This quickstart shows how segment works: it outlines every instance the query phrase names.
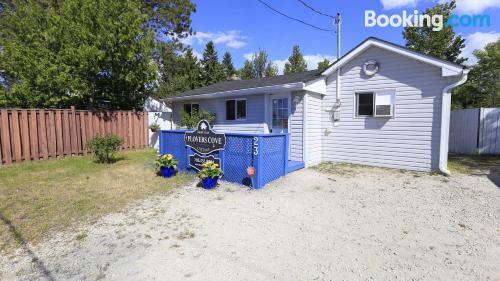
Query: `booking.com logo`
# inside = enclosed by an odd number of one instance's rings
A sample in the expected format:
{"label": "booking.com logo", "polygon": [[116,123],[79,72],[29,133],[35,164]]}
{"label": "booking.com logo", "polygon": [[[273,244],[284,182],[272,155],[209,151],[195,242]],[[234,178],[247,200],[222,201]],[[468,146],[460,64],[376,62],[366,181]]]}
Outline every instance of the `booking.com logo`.
{"label": "booking.com logo", "polygon": [[467,27],[490,27],[490,15],[458,15],[452,14],[445,23],[443,15],[433,15],[419,14],[418,10],[414,10],[413,13],[407,13],[407,11],[403,10],[401,15],[395,14],[390,16],[383,14],[377,15],[375,11],[371,10],[365,10],[365,27],[375,27],[373,26],[385,27],[389,26],[396,27],[422,27],[426,26],[431,27],[433,31],[439,31],[448,26],[454,27],[458,26]]}

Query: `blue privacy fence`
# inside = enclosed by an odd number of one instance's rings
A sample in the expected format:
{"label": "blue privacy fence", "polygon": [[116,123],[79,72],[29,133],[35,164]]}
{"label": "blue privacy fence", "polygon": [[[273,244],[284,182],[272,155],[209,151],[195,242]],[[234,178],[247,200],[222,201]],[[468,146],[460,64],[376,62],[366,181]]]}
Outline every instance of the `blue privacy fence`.
{"label": "blue privacy fence", "polygon": [[[226,144],[224,150],[212,153],[213,156],[221,159],[221,167],[224,173],[223,180],[254,187],[259,188],[272,181],[287,174],[288,172],[288,150],[289,134],[250,134],[226,133]],[[184,135],[186,131],[182,130],[171,130],[167,131],[161,131],[160,140],[160,153],[165,154],[169,153],[179,160],[178,166],[179,170],[195,172],[197,171],[189,166],[189,155],[194,155],[194,150],[186,146],[184,142]],[[253,181],[253,186],[251,180],[246,173],[249,166],[255,167],[255,175]]]}

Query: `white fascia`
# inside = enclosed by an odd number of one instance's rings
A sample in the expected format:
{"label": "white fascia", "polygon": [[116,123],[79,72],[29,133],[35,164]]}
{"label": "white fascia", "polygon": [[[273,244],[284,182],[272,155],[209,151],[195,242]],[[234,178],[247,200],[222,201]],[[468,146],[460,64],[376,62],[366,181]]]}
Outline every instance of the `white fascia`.
{"label": "white fascia", "polygon": [[303,90],[309,91],[310,92],[317,93],[323,95],[325,95],[327,91],[326,90],[326,77],[323,76],[315,80],[307,82],[304,87]]}
{"label": "white fascia", "polygon": [[439,169],[442,173],[446,175],[450,175],[448,168],[449,137],[450,120],[451,106],[451,93],[452,89],[461,85],[466,82],[469,69],[464,69],[461,75],[459,80],[445,87],[442,92],[442,102],[441,125],[440,147],[439,164]]}

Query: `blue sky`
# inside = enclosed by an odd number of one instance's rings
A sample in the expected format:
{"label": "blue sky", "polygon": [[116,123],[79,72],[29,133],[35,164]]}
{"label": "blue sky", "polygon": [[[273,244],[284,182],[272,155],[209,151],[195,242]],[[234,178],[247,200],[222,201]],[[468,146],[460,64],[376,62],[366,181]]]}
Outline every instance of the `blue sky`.
{"label": "blue sky", "polygon": [[[197,34],[183,41],[193,47],[197,54],[203,53],[204,46],[208,40],[214,40],[220,59],[225,51],[230,51],[233,56],[233,60],[236,67],[241,67],[246,57],[260,48],[267,51],[270,59],[274,61],[281,69],[289,56],[293,45],[299,44],[310,67],[316,67],[317,61],[321,60],[326,57],[333,61],[336,53],[336,33],[320,31],[286,18],[272,11],[256,0],[193,0],[197,5],[197,11],[192,18],[192,25]],[[342,40],[341,53],[344,54],[367,37],[374,36],[396,43],[404,45],[405,41],[402,36],[403,27],[364,27],[365,10],[374,10],[378,15],[382,13],[387,15],[400,14],[405,10],[411,13],[416,9],[420,12],[442,0],[340,0],[333,1],[304,0],[309,5],[325,13],[332,14],[341,13],[343,18],[342,29]],[[485,14],[490,16],[491,22],[490,27],[457,27],[455,30],[467,39],[464,55],[470,57],[473,49],[483,48],[485,44],[500,37],[500,0],[458,0],[456,14]],[[263,0],[273,7],[289,15],[326,29],[336,28],[331,19],[317,14],[303,5],[298,0]]]}

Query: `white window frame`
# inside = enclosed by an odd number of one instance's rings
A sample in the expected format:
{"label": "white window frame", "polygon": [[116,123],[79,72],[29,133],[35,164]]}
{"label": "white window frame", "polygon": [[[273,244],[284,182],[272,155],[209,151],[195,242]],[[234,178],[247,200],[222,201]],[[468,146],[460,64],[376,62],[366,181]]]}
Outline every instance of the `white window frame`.
{"label": "white window frame", "polygon": [[192,102],[190,103],[183,103],[183,109],[182,107],[183,112],[187,112],[184,110],[184,106],[186,105],[190,105],[190,111],[189,113],[191,117],[193,113],[193,104],[197,104],[198,106],[198,110],[201,111],[201,110],[200,106],[198,102]]}
{"label": "white window frame", "polygon": [[[382,90],[364,91],[359,91],[354,93],[354,118],[394,118],[395,113],[396,95],[396,91],[393,89],[386,89]],[[390,115],[377,115],[376,112],[377,98],[377,94],[391,94],[392,96],[391,112]],[[359,106],[358,108],[359,100],[359,94],[372,94],[373,96],[373,115],[360,115],[358,114]]]}
{"label": "white window frame", "polygon": [[[224,104],[225,110],[225,117],[224,117],[226,121],[243,121],[247,120],[248,110],[248,103],[247,98],[229,98],[231,99],[226,99]],[[231,120],[232,119],[227,119],[227,101],[232,101],[234,100],[235,102],[235,119]],[[238,118],[238,111],[237,102],[244,100],[245,102],[245,118]]]}

